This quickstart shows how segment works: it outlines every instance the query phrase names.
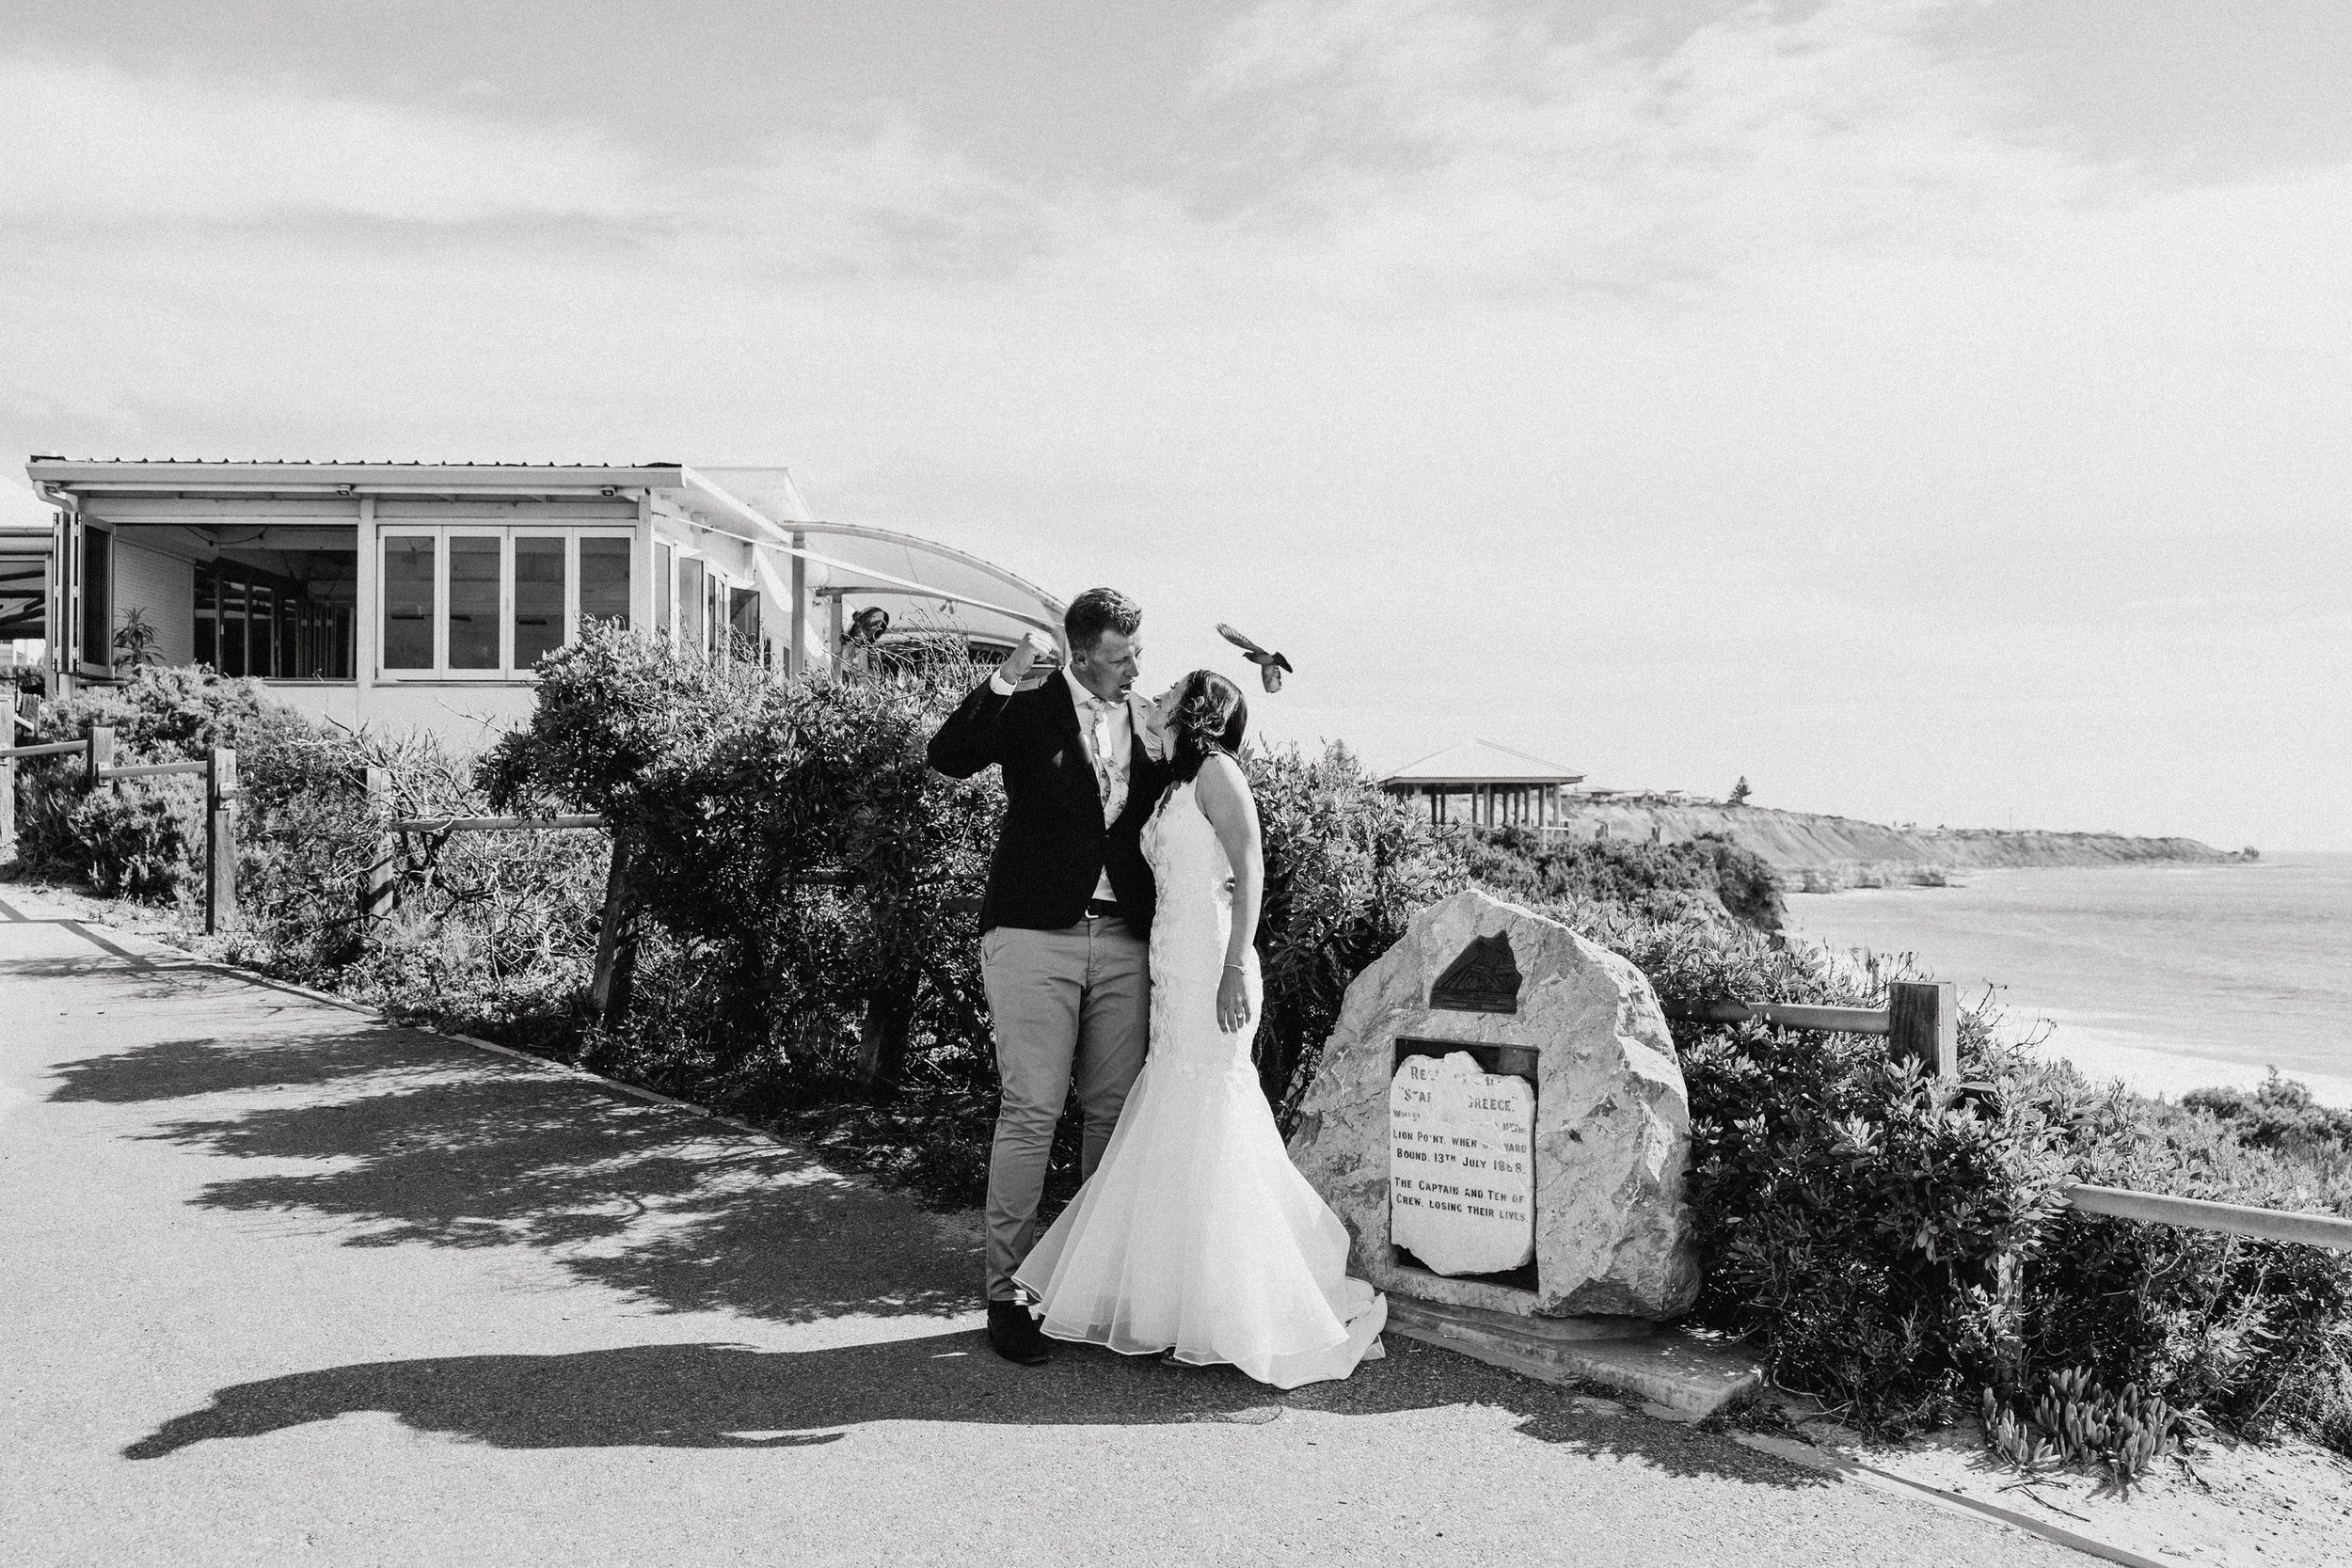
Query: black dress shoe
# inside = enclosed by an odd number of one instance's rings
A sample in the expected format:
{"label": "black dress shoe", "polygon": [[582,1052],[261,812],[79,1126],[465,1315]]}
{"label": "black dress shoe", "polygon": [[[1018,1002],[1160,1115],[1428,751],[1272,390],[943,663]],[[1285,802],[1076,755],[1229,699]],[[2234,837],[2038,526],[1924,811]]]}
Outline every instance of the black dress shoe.
{"label": "black dress shoe", "polygon": [[1002,1357],[1027,1367],[1050,1361],[1053,1352],[1026,1306],[1017,1302],[991,1300],[987,1303],[989,1338],[993,1349]]}

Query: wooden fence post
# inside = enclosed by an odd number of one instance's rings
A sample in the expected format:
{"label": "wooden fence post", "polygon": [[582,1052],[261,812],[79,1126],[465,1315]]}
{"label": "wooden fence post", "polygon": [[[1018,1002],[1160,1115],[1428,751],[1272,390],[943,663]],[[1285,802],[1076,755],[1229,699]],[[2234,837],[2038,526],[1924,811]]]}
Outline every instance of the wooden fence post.
{"label": "wooden fence post", "polygon": [[909,1036],[921,979],[919,971],[910,967],[889,974],[869,1000],[861,1030],[859,1076],[862,1086],[879,1102],[895,1099],[903,1077]]}
{"label": "wooden fence post", "polygon": [[1957,1035],[1958,1009],[1956,983],[1899,981],[1889,984],[1889,1052],[1894,1060],[1917,1060],[1936,1077],[1956,1081],[1960,1075]]}
{"label": "wooden fence post", "polygon": [[597,939],[590,993],[590,1002],[605,1030],[617,1030],[625,1021],[630,1004],[637,941],[628,886],[627,852],[624,841],[614,833],[608,875],[608,884]]}
{"label": "wooden fence post", "polygon": [[[398,835],[385,830],[374,836],[373,853],[358,891],[358,939],[363,948],[376,926],[398,907],[399,879],[396,864],[399,849]],[[389,822],[392,809],[389,770],[371,765],[363,769],[363,786],[370,818],[380,826]]]}
{"label": "wooden fence post", "polygon": [[[40,726],[40,698],[19,689],[0,727],[6,734],[0,740],[0,748],[32,743]],[[0,759],[0,854],[12,852],[16,832],[16,800],[17,762],[13,757]]]}
{"label": "wooden fence post", "polygon": [[206,832],[207,863],[206,934],[215,935],[234,927],[237,918],[236,893],[237,852],[235,820],[238,787],[234,749],[215,747],[210,752],[206,775]]}
{"label": "wooden fence post", "polygon": [[93,726],[87,742],[85,784],[87,789],[94,791],[101,784],[103,771],[114,766],[115,734],[111,726]]}

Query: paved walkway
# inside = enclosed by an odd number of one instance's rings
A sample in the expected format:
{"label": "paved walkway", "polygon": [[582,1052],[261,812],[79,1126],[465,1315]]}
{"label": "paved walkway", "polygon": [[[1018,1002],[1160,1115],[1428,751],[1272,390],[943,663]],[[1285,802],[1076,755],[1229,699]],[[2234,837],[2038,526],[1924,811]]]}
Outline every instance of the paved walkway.
{"label": "paved walkway", "polygon": [[1193,1563],[1812,1565],[2074,1564],[2088,1560],[1995,1527],[1822,1479],[1717,1437],[1647,1419],[1584,1413],[1568,1395],[1406,1341],[1349,1383],[1277,1395],[1234,1375],[1066,1351],[1049,1370],[1015,1370],[987,1353],[970,1294],[979,1270],[971,1233],[767,1141],[685,1112],[210,967],[34,904],[0,884],[0,1557],[11,1566],[201,1564]]}

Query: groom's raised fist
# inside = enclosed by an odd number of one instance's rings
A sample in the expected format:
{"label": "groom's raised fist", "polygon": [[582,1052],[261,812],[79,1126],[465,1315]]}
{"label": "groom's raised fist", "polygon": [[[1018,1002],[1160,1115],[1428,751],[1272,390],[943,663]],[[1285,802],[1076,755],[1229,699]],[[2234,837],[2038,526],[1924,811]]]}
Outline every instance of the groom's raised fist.
{"label": "groom's raised fist", "polygon": [[1035,666],[1041,663],[1051,666],[1059,662],[1059,646],[1048,634],[1036,628],[1029,628],[1000,667],[1000,673],[1008,682],[1016,684]]}

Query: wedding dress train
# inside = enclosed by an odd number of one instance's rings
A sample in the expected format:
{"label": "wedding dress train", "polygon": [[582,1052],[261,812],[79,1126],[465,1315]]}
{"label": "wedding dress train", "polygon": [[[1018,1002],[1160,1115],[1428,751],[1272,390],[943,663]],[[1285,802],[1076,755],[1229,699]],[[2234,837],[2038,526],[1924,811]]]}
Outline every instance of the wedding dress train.
{"label": "wedding dress train", "polygon": [[1360,1360],[1380,1358],[1386,1299],[1344,1273],[1350,1240],[1342,1223],[1291,1164],[1258,1083],[1250,1050],[1263,993],[1254,951],[1244,971],[1254,1022],[1231,1035],[1218,1028],[1215,1008],[1232,923],[1230,863],[1188,781],[1171,791],[1146,825],[1141,841],[1160,895],[1151,938],[1150,1052],[1097,1171],[1018,1269],[1015,1280],[1040,1300],[1044,1334],[1135,1354],[1172,1351],[1176,1359],[1198,1365],[1230,1363],[1257,1380],[1283,1388],[1347,1376]]}

